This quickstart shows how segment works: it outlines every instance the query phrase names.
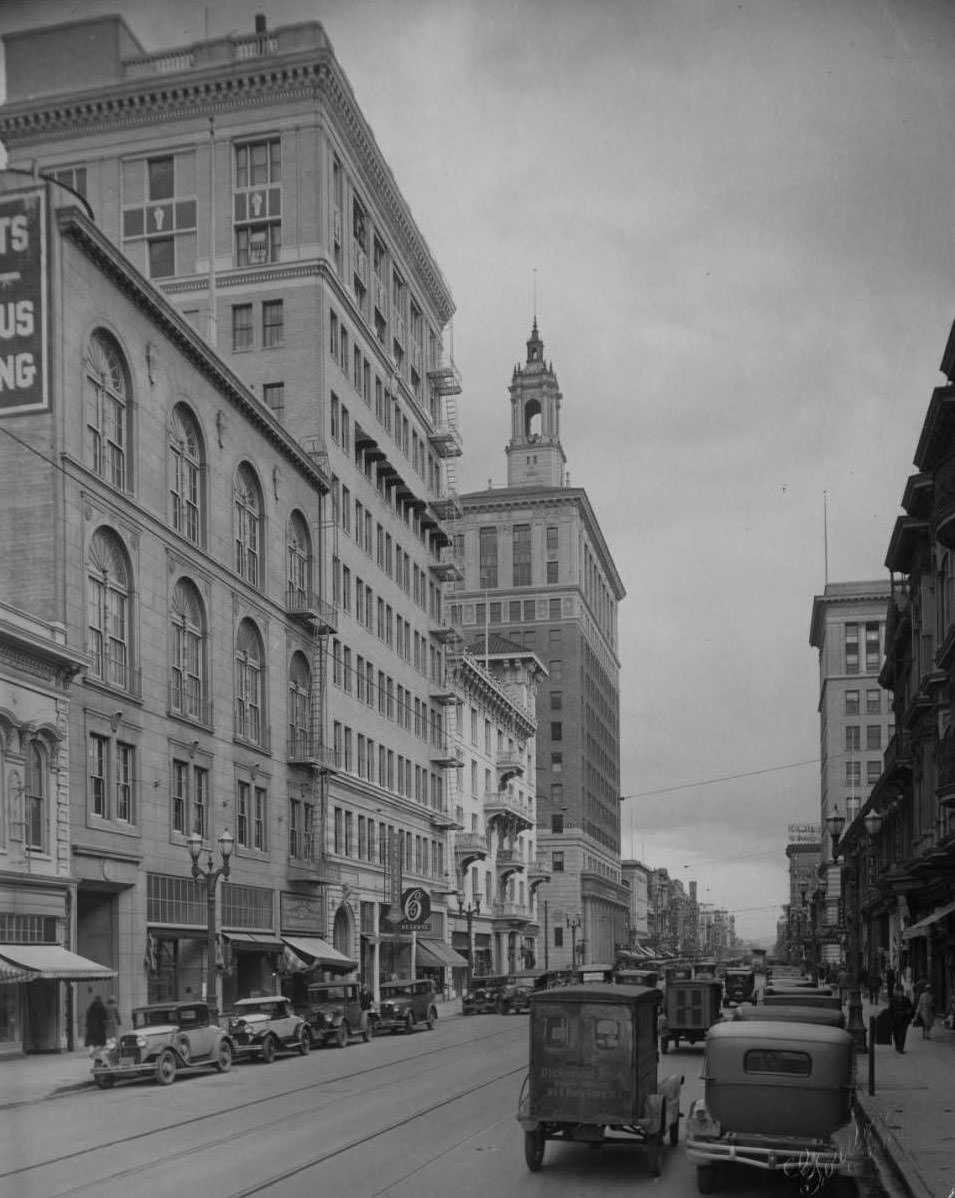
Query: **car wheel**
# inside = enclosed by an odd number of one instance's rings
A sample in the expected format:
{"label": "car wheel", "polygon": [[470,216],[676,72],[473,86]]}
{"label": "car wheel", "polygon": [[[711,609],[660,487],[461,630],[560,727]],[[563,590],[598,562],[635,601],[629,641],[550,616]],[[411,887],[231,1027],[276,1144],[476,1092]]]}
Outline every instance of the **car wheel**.
{"label": "car wheel", "polygon": [[679,1120],[680,1116],[678,1111],[676,1119],[671,1124],[669,1128],[669,1144],[674,1147],[678,1146],[680,1127]]}
{"label": "car wheel", "polygon": [[162,1085],[169,1085],[175,1080],[177,1069],[176,1057],[172,1050],[167,1048],[163,1050],[157,1060],[155,1073],[156,1081]]}
{"label": "car wheel", "polygon": [[415,1026],[415,1022],[413,1013],[409,1012],[406,1019],[404,1027],[405,1034],[411,1034],[414,1030]]}
{"label": "car wheel", "polygon": [[267,1035],[262,1046],[261,1058],[264,1063],[270,1064],[275,1060],[276,1052],[276,1043],[275,1038],[271,1035]]}
{"label": "car wheel", "polygon": [[102,1089],[109,1089],[113,1087],[115,1080],[114,1076],[106,1075],[99,1075],[95,1077],[96,1085]]}
{"label": "car wheel", "polygon": [[233,1061],[233,1051],[231,1043],[227,1040],[223,1039],[220,1043],[216,1052],[215,1061],[216,1070],[221,1073],[225,1073],[230,1071]]}
{"label": "car wheel", "polygon": [[697,1189],[700,1194],[712,1194],[717,1192],[717,1176],[715,1164],[702,1164],[697,1166],[696,1174],[697,1180]]}
{"label": "car wheel", "polygon": [[300,1055],[305,1056],[309,1054],[311,1047],[311,1037],[308,1027],[302,1027],[297,1047]]}
{"label": "car wheel", "polygon": [[658,1132],[648,1138],[647,1143],[647,1161],[649,1174],[653,1177],[659,1177],[661,1172],[661,1149],[662,1133]]}
{"label": "car wheel", "polygon": [[336,1032],[335,1043],[336,1047],[340,1048],[344,1048],[348,1045],[349,1039],[349,1030],[347,1021],[343,1020]]}
{"label": "car wheel", "polygon": [[538,1127],[535,1131],[526,1131],[524,1139],[525,1159],[528,1169],[533,1172],[539,1171],[543,1163],[546,1140],[542,1128]]}
{"label": "car wheel", "polygon": [[437,1011],[433,1006],[428,1008],[428,1014],[426,1022],[426,1025],[429,1031],[432,1030],[437,1019]]}

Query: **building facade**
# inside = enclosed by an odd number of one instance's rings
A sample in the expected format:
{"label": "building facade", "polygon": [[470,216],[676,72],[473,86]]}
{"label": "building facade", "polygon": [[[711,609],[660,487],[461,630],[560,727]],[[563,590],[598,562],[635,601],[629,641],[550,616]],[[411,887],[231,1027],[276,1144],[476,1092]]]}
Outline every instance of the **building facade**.
{"label": "building facade", "polygon": [[510,387],[511,435],[506,448],[507,485],[460,496],[460,515],[453,524],[454,554],[464,573],[453,594],[450,619],[467,634],[485,629],[502,634],[536,653],[546,668],[537,733],[538,850],[551,875],[542,893],[549,913],[548,957],[551,968],[569,968],[573,949],[580,963],[612,960],[616,948],[628,945],[629,893],[622,881],[620,859],[620,771],[617,606],[626,593],[584,489],[569,486],[560,436],[561,395],[553,368],[546,361],[535,319],[524,364],[515,368]]}
{"label": "building facade", "polygon": [[[302,462],[319,463],[329,502],[308,510],[319,608],[295,612],[286,641],[309,640],[308,674],[297,670],[298,713],[272,732],[268,749],[302,805],[288,809],[288,830],[300,847],[322,841],[321,868],[308,861],[280,923],[328,941],[376,987],[383,945],[408,949],[417,929],[392,918],[394,882],[434,895],[427,934],[445,944],[450,936],[443,882],[452,858],[446,780],[454,765],[445,752],[446,644],[455,636],[444,611],[449,539],[443,521],[456,510],[454,462],[461,451],[455,405],[461,382],[442,352],[443,331],[454,310],[451,295],[359,107],[322,26],[315,22],[269,30],[261,17],[251,32],[148,54],[121,17],[7,36],[8,100],[0,111],[0,134],[12,165],[23,163],[86,197],[101,231],[210,347],[238,386],[251,392],[293,446],[294,468],[275,459],[254,471],[263,504],[287,504]],[[189,756],[193,738],[184,738],[181,758],[170,751],[157,786],[196,785],[197,770],[225,768],[255,796],[265,765],[228,747],[224,761]],[[235,419],[222,404],[203,426],[203,443],[217,453],[234,443]],[[146,955],[163,977],[169,956],[162,940],[152,939]],[[286,553],[282,522],[270,525],[264,552]],[[82,922],[94,936],[106,917],[91,898]],[[119,856],[112,885],[125,885],[134,862]],[[99,732],[109,747],[126,742],[109,721]],[[236,558],[248,562],[247,530],[234,537]],[[305,679],[314,691],[308,726],[302,723]],[[135,973],[142,950],[132,947],[122,967]],[[265,947],[248,939],[238,965]],[[253,495],[252,476],[241,475],[235,491]],[[270,635],[291,615],[284,599]],[[214,599],[204,579],[196,588]]]}
{"label": "building facade", "polygon": [[833,838],[826,825],[832,815],[842,816],[850,825],[863,808],[882,771],[883,754],[894,729],[892,708],[879,683],[886,636],[886,607],[891,589],[887,580],[827,583],[823,593],[813,598],[809,643],[818,652],[819,670],[821,864],[817,900],[820,921],[817,930],[819,961],[833,966],[847,957],[846,897],[842,888],[843,872],[834,855]]}

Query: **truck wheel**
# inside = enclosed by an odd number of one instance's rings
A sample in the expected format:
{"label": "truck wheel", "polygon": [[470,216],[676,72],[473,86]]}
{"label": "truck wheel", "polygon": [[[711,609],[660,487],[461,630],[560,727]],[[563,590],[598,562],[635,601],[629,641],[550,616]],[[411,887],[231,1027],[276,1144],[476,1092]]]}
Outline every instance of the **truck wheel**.
{"label": "truck wheel", "polygon": [[262,1061],[267,1064],[274,1062],[276,1054],[276,1045],[275,1038],[271,1035],[267,1035],[263,1042],[261,1056]]}
{"label": "truck wheel", "polygon": [[697,1189],[700,1194],[712,1194],[717,1192],[717,1182],[716,1167],[711,1164],[697,1165]]}
{"label": "truck wheel", "polygon": [[169,1085],[175,1080],[177,1069],[176,1059],[172,1050],[167,1048],[160,1055],[157,1061],[155,1075],[157,1082],[162,1085]]}
{"label": "truck wheel", "polygon": [[543,1162],[546,1141],[542,1128],[538,1127],[535,1131],[527,1131],[524,1138],[525,1158],[528,1169],[533,1172],[539,1171]]}
{"label": "truck wheel", "polygon": [[335,1046],[339,1048],[344,1048],[348,1045],[349,1039],[349,1030],[347,1021],[343,1020],[338,1029],[335,1039]]}
{"label": "truck wheel", "polygon": [[217,1050],[215,1058],[215,1067],[218,1072],[223,1073],[229,1072],[231,1068],[233,1060],[233,1051],[231,1043],[227,1040],[223,1039],[220,1043]]}

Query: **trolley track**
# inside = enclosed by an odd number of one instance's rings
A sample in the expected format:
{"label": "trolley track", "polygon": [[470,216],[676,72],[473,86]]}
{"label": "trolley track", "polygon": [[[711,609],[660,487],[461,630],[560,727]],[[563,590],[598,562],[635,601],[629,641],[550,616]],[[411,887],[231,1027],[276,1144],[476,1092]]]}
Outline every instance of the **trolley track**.
{"label": "trolley track", "polygon": [[[442,1068],[449,1054],[462,1051],[463,1043],[456,1041],[391,1060],[372,1064],[332,1076],[327,1076],[274,1093],[261,1095],[208,1112],[163,1122],[138,1132],[116,1137],[0,1172],[0,1182],[28,1174],[35,1176],[41,1172],[138,1143],[144,1144],[183,1129],[193,1130],[201,1124],[211,1126],[215,1120],[230,1120],[243,1113],[295,1099],[302,1101],[317,1093],[324,1099],[293,1111],[283,1110],[280,1115],[256,1126],[262,1131],[306,1117],[313,1118],[317,1112],[336,1100],[336,1088],[365,1078],[368,1083],[356,1093],[380,1091],[383,1086],[406,1084],[406,1076],[383,1082],[380,1075],[400,1068],[413,1059],[418,1075]],[[143,1175],[160,1162],[165,1164],[226,1145],[249,1134],[242,1128],[170,1154],[167,1150],[156,1160],[101,1176],[94,1181],[73,1186],[60,1192],[70,1194],[93,1190],[125,1176]],[[309,1168],[375,1137],[383,1135],[434,1110],[445,1102],[453,1102],[526,1068],[522,1066],[473,1086],[467,1087],[418,1112],[412,1112],[394,1121],[391,1126],[365,1132],[356,1141],[332,1150],[302,1167]],[[500,1043],[500,1028],[467,1041],[466,1045],[479,1044],[486,1040]],[[261,1186],[247,1191],[255,1194]],[[276,1183],[269,1180],[264,1188]]]}

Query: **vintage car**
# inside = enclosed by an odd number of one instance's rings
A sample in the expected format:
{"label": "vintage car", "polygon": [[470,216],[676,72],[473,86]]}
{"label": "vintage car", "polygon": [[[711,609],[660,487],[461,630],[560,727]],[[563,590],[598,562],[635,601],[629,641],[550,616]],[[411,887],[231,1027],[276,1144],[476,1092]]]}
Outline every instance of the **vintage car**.
{"label": "vintage car", "polygon": [[839,1011],[843,1008],[839,997],[830,993],[816,990],[808,989],[777,990],[773,988],[769,988],[763,993],[761,1005],[768,1007],[778,1005],[790,1006],[795,1005]]}
{"label": "vintage car", "polygon": [[661,1052],[665,1053],[669,1051],[670,1046],[677,1047],[682,1039],[691,1045],[703,1040],[708,1029],[721,1018],[721,1011],[723,987],[721,982],[713,978],[704,977],[668,981],[664,995],[664,1004],[659,1031]]}
{"label": "vintage car", "polygon": [[625,968],[615,970],[612,980],[617,984],[650,987],[657,987],[659,983],[659,974],[658,970]]}
{"label": "vintage car", "polygon": [[308,986],[305,1006],[301,1012],[308,1026],[311,1043],[315,1045],[323,1045],[329,1042],[340,1048],[347,1047],[352,1036],[359,1036],[367,1043],[373,1036],[373,1021],[362,1004],[360,984],[356,981],[316,983]]}
{"label": "vintage car", "polygon": [[697,1166],[697,1189],[702,1194],[715,1193],[726,1182],[731,1164],[775,1172],[796,1178],[809,1192],[817,1192],[837,1179],[857,1176],[862,1166],[862,1140],[853,1124],[854,1054],[852,1036],[838,1028],[808,1023],[742,1019],[716,1025],[707,1033],[704,1061],[704,1098],[691,1104],[685,1139],[687,1157]]}
{"label": "vintage car", "polygon": [[293,1011],[290,999],[281,995],[264,997],[252,997],[238,1000],[229,1020],[229,1031],[238,1057],[256,1057],[267,1063],[272,1062],[279,1051],[295,1051],[305,1056],[311,1048],[311,1036],[309,1026],[305,1019]]}
{"label": "vintage car", "polygon": [[524,1131],[526,1164],[532,1172],[541,1169],[547,1140],[573,1141],[596,1147],[610,1143],[638,1144],[645,1148],[650,1174],[659,1175],[663,1142],[678,1143],[682,1078],[679,1074],[659,1080],[655,1030],[660,993],[655,989],[601,983],[535,991],[530,1001],[530,1065],[520,1093],[517,1118]]}
{"label": "vintage car", "polygon": [[468,1014],[498,1012],[501,991],[511,982],[513,975],[486,975],[472,978],[471,989],[462,996],[462,1014]]}
{"label": "vintage car", "polygon": [[800,1004],[774,1004],[742,1004],[733,1010],[731,1018],[735,1020],[763,1020],[812,1023],[835,1027],[844,1028],[846,1023],[845,1014],[840,1010],[828,1009]]}
{"label": "vintage car", "polygon": [[429,979],[405,979],[382,983],[380,987],[380,1001],[373,1019],[375,1033],[386,1030],[409,1033],[420,1027],[426,1027],[431,1031],[437,1018],[437,1010],[434,1004],[434,983]]}
{"label": "vintage car", "polygon": [[529,1000],[537,985],[537,979],[539,975],[515,975],[502,990],[499,997],[499,1011],[504,1014],[517,1013],[527,1013],[529,1009]]}
{"label": "vintage car", "polygon": [[744,968],[728,968],[724,975],[724,1005],[728,1007],[737,1005],[744,1002],[756,1002],[755,974],[752,970]]}
{"label": "vintage car", "polygon": [[210,1020],[210,1009],[205,1002],[171,1002],[150,1005],[134,1009],[132,1013],[132,1030],[123,1033],[95,1052],[92,1063],[93,1078],[100,1088],[109,1088],[118,1080],[151,1077],[163,1085],[171,1085],[178,1073],[213,1068],[220,1072],[229,1072],[235,1055],[234,1043],[228,1031]]}

